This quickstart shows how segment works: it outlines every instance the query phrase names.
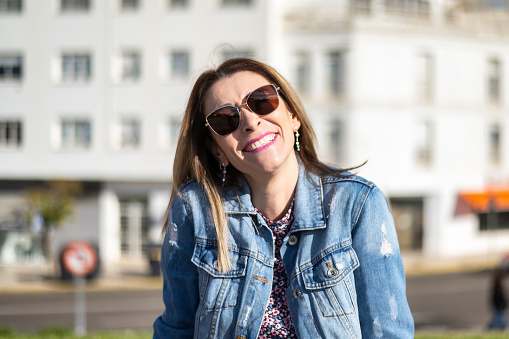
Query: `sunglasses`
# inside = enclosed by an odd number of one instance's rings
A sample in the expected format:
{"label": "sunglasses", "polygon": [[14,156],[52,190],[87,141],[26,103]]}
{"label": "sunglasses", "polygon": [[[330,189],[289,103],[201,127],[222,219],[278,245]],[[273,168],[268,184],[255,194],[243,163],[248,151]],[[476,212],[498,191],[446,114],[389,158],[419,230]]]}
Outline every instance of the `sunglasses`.
{"label": "sunglasses", "polygon": [[277,109],[279,104],[278,90],[281,88],[271,84],[260,87],[248,94],[242,104],[238,106],[226,105],[218,108],[206,116],[206,122],[205,126],[209,126],[215,133],[221,136],[226,136],[232,133],[238,129],[240,125],[241,117],[240,107],[246,105],[249,110],[260,116],[268,115]]}

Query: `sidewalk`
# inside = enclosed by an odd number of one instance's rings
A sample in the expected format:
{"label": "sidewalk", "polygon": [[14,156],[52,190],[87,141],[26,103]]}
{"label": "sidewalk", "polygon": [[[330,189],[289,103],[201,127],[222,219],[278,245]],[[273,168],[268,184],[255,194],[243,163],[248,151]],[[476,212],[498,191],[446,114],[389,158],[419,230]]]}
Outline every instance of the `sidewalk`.
{"label": "sidewalk", "polygon": [[[47,267],[21,266],[0,266],[0,294],[12,294],[72,292],[74,291],[74,284],[72,280],[68,280],[64,281],[57,278],[52,278],[51,269]],[[113,267],[106,267],[102,269],[97,278],[87,281],[86,286],[86,291],[150,290],[148,289],[162,290],[162,277],[155,276],[151,276],[148,263],[133,261],[129,263],[119,263]]]}
{"label": "sidewalk", "polygon": [[463,272],[469,272],[494,269],[499,265],[502,255],[500,254],[482,255],[478,255],[470,257],[454,258],[442,258],[424,257],[419,254],[407,254],[402,255],[406,275],[410,276],[432,274],[439,274]]}
{"label": "sidewalk", "polygon": [[[62,281],[51,277],[49,268],[41,266],[0,266],[0,294],[31,293],[47,293],[74,292],[74,285],[72,281]],[[148,263],[143,261],[131,261],[116,264],[110,267],[104,267],[96,279],[87,281],[86,287],[87,291],[108,291],[162,289],[162,277],[151,276]],[[419,254],[404,254],[403,260],[407,276],[476,271],[496,268],[500,257],[499,255],[449,259],[440,258],[435,260],[429,257],[425,259]]]}

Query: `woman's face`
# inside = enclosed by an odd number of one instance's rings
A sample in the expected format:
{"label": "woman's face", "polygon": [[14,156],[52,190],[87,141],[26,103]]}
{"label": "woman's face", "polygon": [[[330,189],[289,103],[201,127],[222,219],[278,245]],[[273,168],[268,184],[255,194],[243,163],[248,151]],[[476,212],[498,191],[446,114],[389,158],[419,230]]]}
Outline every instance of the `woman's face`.
{"label": "woman's face", "polygon": [[[293,170],[297,163],[294,151],[294,130],[300,128],[300,122],[297,117],[289,112],[283,100],[279,97],[279,105],[277,109],[268,115],[260,116],[252,112],[244,105],[240,108],[241,114],[240,126],[237,130],[226,136],[220,136],[210,130],[214,143],[209,143],[209,149],[218,160],[226,165],[231,164],[248,177],[258,177],[264,174],[272,174],[280,170]],[[211,87],[206,96],[204,104],[205,110],[204,114],[207,115],[219,107],[226,105],[239,106],[250,92],[262,86],[270,84],[268,80],[256,73],[247,71],[242,71],[220,80]]]}

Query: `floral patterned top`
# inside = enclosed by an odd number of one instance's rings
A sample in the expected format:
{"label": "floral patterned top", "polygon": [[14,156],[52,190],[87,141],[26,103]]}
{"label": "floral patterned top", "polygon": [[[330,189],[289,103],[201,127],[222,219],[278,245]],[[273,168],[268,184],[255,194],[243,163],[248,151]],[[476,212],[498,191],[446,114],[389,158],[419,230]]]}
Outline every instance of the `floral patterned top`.
{"label": "floral patterned top", "polygon": [[294,202],[292,201],[291,205],[286,215],[280,221],[271,221],[256,210],[263,218],[273,233],[275,248],[275,252],[274,275],[273,279],[272,290],[267,308],[264,314],[262,323],[258,338],[262,339],[277,338],[297,338],[287,303],[285,293],[288,283],[288,277],[284,268],[283,261],[280,253],[280,249],[284,238],[290,230],[294,218],[293,211],[293,206]]}

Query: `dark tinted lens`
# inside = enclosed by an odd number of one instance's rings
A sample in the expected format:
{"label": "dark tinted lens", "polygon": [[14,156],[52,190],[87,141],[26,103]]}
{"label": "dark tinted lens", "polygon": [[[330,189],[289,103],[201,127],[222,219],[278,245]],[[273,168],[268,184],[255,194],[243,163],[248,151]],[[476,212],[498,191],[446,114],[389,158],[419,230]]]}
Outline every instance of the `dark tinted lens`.
{"label": "dark tinted lens", "polygon": [[207,121],[210,127],[218,134],[223,136],[231,133],[235,131],[239,127],[240,119],[240,115],[238,110],[234,107],[223,107],[212,113],[207,117]]}
{"label": "dark tinted lens", "polygon": [[257,89],[250,94],[246,101],[247,104],[251,111],[252,111],[259,115],[266,115],[272,112],[278,108],[279,100],[276,88],[272,85],[267,85]]}

